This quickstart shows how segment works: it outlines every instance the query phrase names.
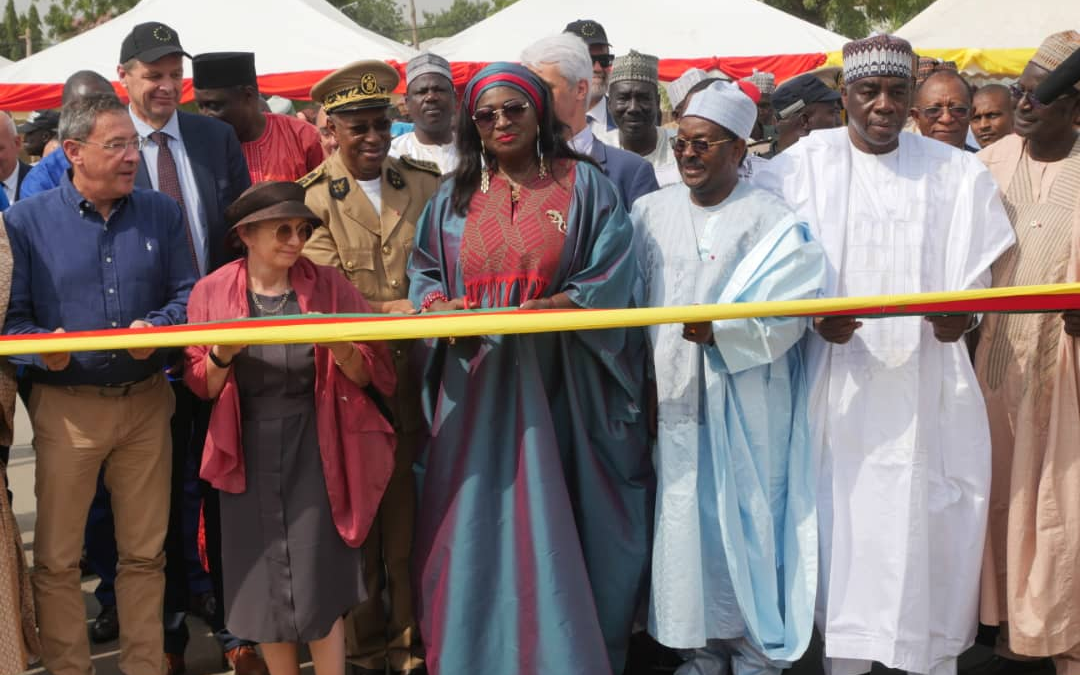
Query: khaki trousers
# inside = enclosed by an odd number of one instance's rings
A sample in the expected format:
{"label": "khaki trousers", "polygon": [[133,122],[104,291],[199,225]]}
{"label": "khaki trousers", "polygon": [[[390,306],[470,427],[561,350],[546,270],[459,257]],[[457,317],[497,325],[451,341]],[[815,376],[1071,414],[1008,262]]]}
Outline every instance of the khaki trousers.
{"label": "khaki trousers", "polygon": [[163,649],[164,539],[168,523],[171,464],[170,419],[174,411],[175,397],[164,376],[159,374],[133,386],[127,396],[103,396],[97,387],[34,386],[28,409],[34,434],[37,510],[34,544],[34,564],[31,576],[40,631],[43,664],[55,675],[89,675],[93,672],[86,625],[86,611],[80,587],[79,560],[83,546],[84,528],[100,468],[105,465],[105,483],[110,493],[119,556],[115,581],[120,632],[119,669],[126,675],[161,675],[166,672]]}
{"label": "khaki trousers", "polygon": [[[350,660],[363,667],[379,670],[388,663],[393,672],[407,672],[424,664],[424,659],[413,611],[413,597],[409,567],[416,508],[415,482],[412,465],[420,434],[398,433],[394,469],[368,536],[363,545],[365,586],[370,598],[354,608],[345,618],[346,650]],[[382,593],[383,573],[390,601],[388,617],[384,607]]]}

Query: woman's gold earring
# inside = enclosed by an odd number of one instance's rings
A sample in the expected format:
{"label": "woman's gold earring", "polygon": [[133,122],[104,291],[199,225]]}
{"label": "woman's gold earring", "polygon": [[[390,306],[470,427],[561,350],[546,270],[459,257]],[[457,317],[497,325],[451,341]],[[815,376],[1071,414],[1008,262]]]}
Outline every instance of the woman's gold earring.
{"label": "woman's gold earring", "polygon": [[547,171],[540,139],[540,128],[538,124],[537,131],[537,150],[539,165],[538,176],[541,180],[547,177]]}
{"label": "woman's gold earring", "polygon": [[481,180],[480,189],[483,194],[487,194],[490,188],[490,170],[488,166],[486,149],[482,140],[481,141]]}

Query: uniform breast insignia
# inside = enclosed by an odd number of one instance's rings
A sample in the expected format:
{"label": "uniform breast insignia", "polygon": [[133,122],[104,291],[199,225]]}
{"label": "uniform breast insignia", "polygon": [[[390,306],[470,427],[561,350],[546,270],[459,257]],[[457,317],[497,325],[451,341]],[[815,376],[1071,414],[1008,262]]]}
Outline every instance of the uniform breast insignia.
{"label": "uniform breast insignia", "polygon": [[405,181],[403,176],[395,168],[388,168],[387,170],[386,177],[391,186],[399,190],[405,187]]}
{"label": "uniform breast insignia", "polygon": [[410,167],[433,174],[438,177],[441,177],[442,173],[437,164],[433,162],[416,159],[407,155],[400,156],[400,161]]}
{"label": "uniform breast insignia", "polygon": [[298,179],[296,181],[300,186],[306,189],[311,185],[319,181],[325,174],[325,165],[320,165],[319,167]]}
{"label": "uniform breast insignia", "polygon": [[331,181],[329,189],[331,195],[334,199],[341,200],[345,198],[350,190],[349,181],[348,177],[342,177]]}

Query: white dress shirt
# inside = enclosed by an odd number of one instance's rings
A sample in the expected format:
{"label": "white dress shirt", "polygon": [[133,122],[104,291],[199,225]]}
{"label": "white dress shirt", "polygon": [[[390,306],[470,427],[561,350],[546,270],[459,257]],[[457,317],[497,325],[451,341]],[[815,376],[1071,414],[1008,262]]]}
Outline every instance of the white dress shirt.
{"label": "white dress shirt", "polygon": [[595,135],[590,127],[587,125],[571,139],[569,144],[574,151],[585,156],[591,156],[591,154],[595,139]]}
{"label": "white dress shirt", "polygon": [[[147,140],[142,152],[142,158],[154,189],[160,191],[157,166],[158,156],[158,146],[149,136],[156,131],[161,131],[168,136],[167,144],[175,162],[188,222],[197,259],[200,277],[207,273],[208,246],[207,237],[207,222],[198,191],[194,173],[180,130],[178,115],[175,111],[163,127],[156,129],[138,117],[129,106],[129,112],[138,134]],[[225,245],[222,241],[214,245]]]}
{"label": "white dress shirt", "polygon": [[608,97],[605,95],[593,108],[588,111],[586,116],[593,131],[594,135],[601,136],[608,132],[608,113],[607,109],[608,103]]}
{"label": "white dress shirt", "polygon": [[3,186],[9,205],[15,203],[18,186],[18,176],[20,168],[20,163],[16,161],[13,173],[2,180]]}

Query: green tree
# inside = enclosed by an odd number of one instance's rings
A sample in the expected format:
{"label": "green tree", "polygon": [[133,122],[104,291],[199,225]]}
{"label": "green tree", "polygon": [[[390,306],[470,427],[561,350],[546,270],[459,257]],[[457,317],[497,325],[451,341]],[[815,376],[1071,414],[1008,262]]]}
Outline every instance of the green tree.
{"label": "green tree", "polygon": [[493,14],[504,9],[517,2],[517,0],[494,0],[489,15]]}
{"label": "green tree", "polygon": [[328,0],[331,4],[339,9],[360,26],[397,41],[404,39],[408,30],[401,7],[393,0]]}
{"label": "green tree", "polygon": [[451,6],[438,12],[423,12],[423,22],[419,29],[419,35],[421,41],[437,37],[448,37],[456,34],[483,20],[493,12],[493,6],[484,0],[454,0]]}
{"label": "green tree", "polygon": [[764,0],[770,5],[800,18],[851,38],[865,37],[873,30],[894,31],[931,4],[934,0]]}
{"label": "green tree", "polygon": [[19,19],[15,9],[13,0],[7,0],[4,12],[3,26],[0,32],[0,53],[8,59],[15,60],[22,58],[25,54],[24,43],[21,38],[19,27]]}
{"label": "green tree", "polygon": [[51,3],[44,17],[44,23],[48,27],[51,38],[56,41],[61,41],[88,30],[132,8],[139,0],[58,0]]}

